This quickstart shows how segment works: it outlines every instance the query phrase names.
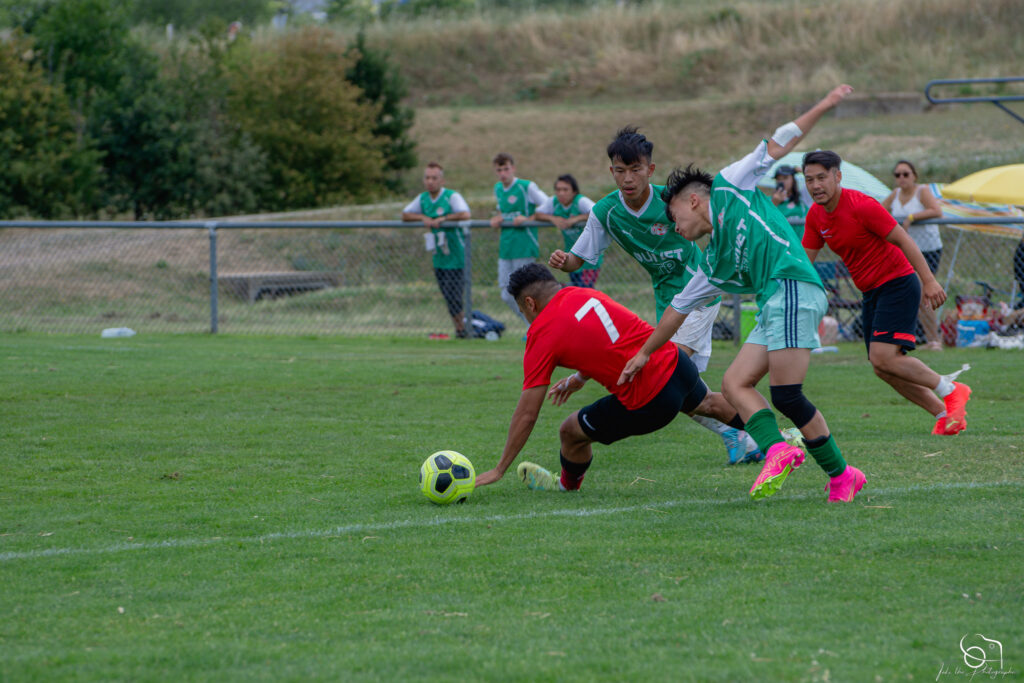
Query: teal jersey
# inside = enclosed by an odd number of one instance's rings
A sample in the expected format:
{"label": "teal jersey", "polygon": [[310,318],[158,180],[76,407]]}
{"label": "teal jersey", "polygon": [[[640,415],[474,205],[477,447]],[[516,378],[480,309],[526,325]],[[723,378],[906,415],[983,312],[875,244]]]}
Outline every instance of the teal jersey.
{"label": "teal jersey", "polygon": [[[504,221],[509,222],[518,216],[531,216],[539,205],[531,201],[529,189],[531,181],[517,178],[507,190],[499,181],[494,187],[498,211],[502,214]],[[499,258],[506,259],[535,258],[539,255],[538,231],[536,227],[501,227]]]}
{"label": "teal jersey", "polygon": [[[798,218],[802,220],[806,217],[809,208],[798,200],[793,202],[785,202],[775,206],[787,220],[791,218]],[[803,231],[804,227],[802,223],[798,224],[794,224],[790,223],[790,227],[796,232],[798,242],[802,241]]]}
{"label": "teal jersey", "polygon": [[[464,235],[462,228],[458,227],[431,228],[438,246],[433,253],[433,264],[434,268],[451,269],[463,269],[465,262]],[[449,189],[443,189],[436,199],[432,199],[428,191],[423,192],[419,197],[421,213],[426,216],[433,218],[449,214],[456,213],[451,207],[451,199],[454,192]]]}
{"label": "teal jersey", "polygon": [[767,154],[767,143],[763,141],[754,152],[724,169],[714,178],[710,195],[710,217],[713,229],[700,266],[711,284],[728,293],[754,293],[759,307],[778,289],[778,279],[789,279],[807,282],[823,288],[821,280],[807,256],[792,227],[767,196],[756,187],[756,182],[775,160]]}
{"label": "teal jersey", "polygon": [[583,234],[570,251],[587,262],[596,263],[611,239],[617,243],[645,269],[650,276],[655,295],[656,315],[659,320],[664,310],[696,273],[702,258],[701,250],[692,242],[677,234],[666,214],[666,206],[661,197],[662,186],[650,185],[651,196],[638,216],[625,205],[618,191],[612,192],[597,203],[592,210]]}
{"label": "teal jersey", "polygon": [[[577,194],[568,207],[563,207],[556,197],[552,199],[553,206],[552,215],[557,217],[566,219],[583,213],[579,206],[582,195]],[[563,238],[565,249],[568,253],[582,234],[584,229],[584,223],[581,222],[561,231]],[[601,255],[595,265],[585,261],[580,270],[595,270],[601,268],[603,261],[603,255]]]}

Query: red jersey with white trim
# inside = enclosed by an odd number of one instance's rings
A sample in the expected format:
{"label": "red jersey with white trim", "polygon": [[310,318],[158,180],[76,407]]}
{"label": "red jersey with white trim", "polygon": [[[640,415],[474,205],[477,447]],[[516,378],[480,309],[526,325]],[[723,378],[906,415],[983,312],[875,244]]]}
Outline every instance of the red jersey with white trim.
{"label": "red jersey with white trim", "polygon": [[916,272],[901,249],[885,239],[898,223],[875,199],[859,191],[843,188],[836,208],[830,214],[822,205],[814,204],[806,216],[802,246],[812,249],[820,249],[826,244],[840,257],[850,273],[857,288],[863,292],[873,289],[889,281]]}
{"label": "red jersey with white trim", "polygon": [[523,361],[524,373],[523,390],[550,384],[555,366],[578,370],[585,376],[593,378],[619,399],[628,410],[635,410],[646,404],[664,388],[675,369],[678,359],[677,347],[669,341],[653,353],[648,362],[632,381],[620,386],[616,383],[624,366],[641,349],[653,330],[652,326],[602,292],[587,288],[565,287],[554,296],[529,327]]}

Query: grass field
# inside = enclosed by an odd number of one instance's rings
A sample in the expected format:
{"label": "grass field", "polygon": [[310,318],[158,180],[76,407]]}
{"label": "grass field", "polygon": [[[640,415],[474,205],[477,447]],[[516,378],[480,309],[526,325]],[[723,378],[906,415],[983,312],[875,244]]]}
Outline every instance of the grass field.
{"label": "grass field", "polygon": [[[851,505],[829,506],[823,500],[824,475],[809,461],[774,498],[753,505],[745,496],[757,468],[725,466],[721,442],[683,418],[657,434],[596,449],[595,462],[579,495],[531,493],[511,476],[453,508],[432,507],[416,489],[418,465],[432,451],[449,447],[467,454],[481,472],[496,462],[520,387],[522,343],[510,336],[497,343],[170,335],[119,339],[14,334],[1,337],[3,391],[0,395],[0,680],[787,680],[856,681],[935,680],[942,665],[967,670],[958,644],[965,634],[982,634],[1003,643],[1004,670],[1024,670],[1024,530],[1024,442],[1019,399],[1024,353],[955,349],[925,357],[944,373],[970,361],[969,431],[953,439],[929,436],[931,421],[872,376],[858,344],[814,358],[806,392],[824,411],[847,458],[867,473],[868,485]],[[565,408],[545,407],[524,456],[555,467],[557,426],[565,414],[602,394],[589,386]],[[720,345],[706,377],[715,385],[734,350]]]}

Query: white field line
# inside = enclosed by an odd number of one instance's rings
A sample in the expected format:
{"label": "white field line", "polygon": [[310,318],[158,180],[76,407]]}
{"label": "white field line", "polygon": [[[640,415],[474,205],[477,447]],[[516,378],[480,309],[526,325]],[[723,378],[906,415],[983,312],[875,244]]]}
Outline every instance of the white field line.
{"label": "white field line", "polygon": [[[270,540],[316,538],[411,528],[426,528],[451,524],[501,523],[552,517],[586,517],[611,515],[685,506],[705,506],[747,504],[749,500],[744,496],[730,499],[681,499],[610,508],[558,509],[507,515],[494,515],[482,517],[435,517],[427,519],[412,519],[375,523],[358,523],[331,528],[278,532],[254,536],[234,538],[228,537],[187,538],[139,543],[121,543],[93,548],[70,547],[0,553],[0,562],[61,556],[106,554],[122,552],[196,547],[221,543],[261,543]],[[867,491],[868,495],[877,496],[1004,487],[1024,487],[1024,482],[1010,481],[985,482],[942,483],[904,487],[894,487]],[[782,497],[778,501],[824,498],[824,494],[796,494]]]}

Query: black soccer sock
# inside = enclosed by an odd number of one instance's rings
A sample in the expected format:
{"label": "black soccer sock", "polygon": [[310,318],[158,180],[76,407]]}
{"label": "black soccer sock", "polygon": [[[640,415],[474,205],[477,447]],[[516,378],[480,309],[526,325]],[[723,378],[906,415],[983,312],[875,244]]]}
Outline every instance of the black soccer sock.
{"label": "black soccer sock", "polygon": [[567,460],[560,451],[560,460],[562,468],[561,476],[560,480],[563,487],[567,490],[578,490],[583,480],[585,473],[591,464],[592,460],[585,463],[577,463]]}
{"label": "black soccer sock", "polygon": [[736,429],[743,431],[745,427],[745,424],[740,416],[738,411],[735,416],[730,420],[726,424]]}

